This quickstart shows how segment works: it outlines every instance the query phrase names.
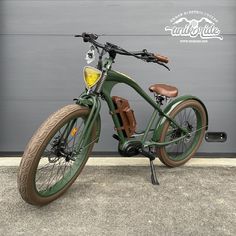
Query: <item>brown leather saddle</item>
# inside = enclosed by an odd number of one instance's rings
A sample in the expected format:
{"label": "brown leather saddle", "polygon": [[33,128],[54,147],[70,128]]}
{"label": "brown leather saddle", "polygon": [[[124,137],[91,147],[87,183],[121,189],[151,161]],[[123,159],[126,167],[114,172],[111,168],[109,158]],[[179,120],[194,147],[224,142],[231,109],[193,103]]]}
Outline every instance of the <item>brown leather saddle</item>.
{"label": "brown leather saddle", "polygon": [[156,94],[162,95],[168,97],[176,97],[178,94],[178,89],[176,87],[165,84],[153,84],[155,85],[151,85],[149,88],[150,91],[153,92],[158,93]]}

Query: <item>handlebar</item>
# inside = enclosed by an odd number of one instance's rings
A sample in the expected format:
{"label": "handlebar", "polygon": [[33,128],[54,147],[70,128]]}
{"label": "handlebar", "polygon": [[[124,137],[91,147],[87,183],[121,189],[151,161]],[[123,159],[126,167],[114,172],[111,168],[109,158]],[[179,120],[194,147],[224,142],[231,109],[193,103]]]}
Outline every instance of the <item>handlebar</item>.
{"label": "handlebar", "polygon": [[101,48],[107,52],[111,55],[117,54],[129,56],[132,56],[139,59],[143,60],[147,62],[151,62],[156,63],[163,66],[169,70],[170,70],[169,67],[162,63],[166,63],[166,65],[169,61],[168,57],[160,55],[161,54],[150,53],[145,49],[144,49],[141,51],[128,51],[114,44],[113,44],[106,42],[106,44],[102,44],[97,42],[96,40],[97,40],[99,36],[97,34],[87,33],[83,33],[80,35],[75,35],[75,37],[82,37],[84,42],[89,42],[98,48]]}

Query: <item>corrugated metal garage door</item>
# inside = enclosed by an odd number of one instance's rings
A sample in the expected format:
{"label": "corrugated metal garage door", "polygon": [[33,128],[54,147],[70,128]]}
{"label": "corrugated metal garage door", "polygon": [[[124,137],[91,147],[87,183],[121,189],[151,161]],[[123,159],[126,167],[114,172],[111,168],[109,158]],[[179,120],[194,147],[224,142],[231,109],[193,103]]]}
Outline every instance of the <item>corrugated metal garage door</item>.
{"label": "corrugated metal garage door", "polygon": [[[72,37],[73,34],[85,31],[109,35],[101,37],[101,41],[109,41],[131,50],[141,49],[145,48],[151,51],[157,51],[171,58],[171,72],[152,64],[148,64],[133,58],[117,57],[114,68],[131,76],[143,87],[147,89],[150,84],[160,82],[172,84],[178,87],[181,94],[192,94],[200,97],[205,103],[209,111],[209,131],[224,131],[229,136],[226,143],[208,143],[204,142],[199,151],[207,153],[217,152],[222,153],[236,153],[236,128],[235,124],[236,110],[236,84],[235,80],[236,70],[236,37],[235,32],[236,14],[236,1],[217,1],[183,1],[77,1],[61,0],[17,1],[9,0],[0,2],[0,17],[1,23],[0,34],[0,63],[1,67],[0,76],[0,126],[1,130],[0,143],[0,151],[22,151],[33,132],[48,115],[60,107],[72,102],[73,98],[79,95],[83,91],[82,69],[85,64],[84,58],[89,46]],[[170,18],[186,10],[200,10],[212,14],[219,20],[218,25],[224,37],[223,41],[217,40],[212,40],[204,44],[181,44],[178,39],[171,36],[164,29],[169,23]],[[116,151],[117,141],[112,139],[113,127],[107,108],[103,105],[102,112],[102,132],[100,143],[96,145],[95,151]],[[115,89],[114,94],[129,98],[135,111],[140,129],[145,128],[145,122],[151,109],[133,92],[120,86]]]}

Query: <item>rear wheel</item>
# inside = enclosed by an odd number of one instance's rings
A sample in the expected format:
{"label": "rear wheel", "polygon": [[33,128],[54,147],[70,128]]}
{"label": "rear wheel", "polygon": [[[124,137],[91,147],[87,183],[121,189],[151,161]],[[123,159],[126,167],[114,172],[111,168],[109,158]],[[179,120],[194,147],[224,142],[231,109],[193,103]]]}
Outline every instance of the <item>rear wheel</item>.
{"label": "rear wheel", "polygon": [[[167,146],[162,147],[157,149],[157,153],[160,160],[167,166],[172,167],[176,167],[184,164],[195,154],[199,147],[203,139],[206,127],[206,115],[205,110],[201,103],[195,100],[187,100],[176,106],[170,114],[170,117],[174,119],[176,123],[180,125],[182,128],[187,129],[188,133],[186,137],[179,141],[172,143]],[[183,135],[183,131],[175,126],[173,128],[168,120],[164,124],[163,128],[159,142],[166,142],[171,141],[180,137]]]}
{"label": "rear wheel", "polygon": [[[87,140],[81,136],[85,123],[90,111],[88,108],[73,104],[75,105],[69,105],[57,111],[48,118],[35,133],[28,144],[23,155],[20,165],[18,175],[18,185],[19,191],[23,199],[30,204],[39,205],[44,205],[54,200],[63,194],[75,180],[80,173],[86,163],[95,141],[97,125],[95,124],[92,129],[91,134]],[[77,143],[82,137],[82,144],[78,147]]]}

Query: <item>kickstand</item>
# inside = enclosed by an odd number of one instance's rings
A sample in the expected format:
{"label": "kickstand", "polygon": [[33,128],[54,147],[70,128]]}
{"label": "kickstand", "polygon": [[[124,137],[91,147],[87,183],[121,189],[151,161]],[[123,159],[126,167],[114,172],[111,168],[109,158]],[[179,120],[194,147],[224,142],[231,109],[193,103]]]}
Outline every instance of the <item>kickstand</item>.
{"label": "kickstand", "polygon": [[154,160],[150,159],[150,163],[151,173],[151,181],[153,185],[159,185],[159,183],[157,179],[155,168],[154,163],[153,165],[153,161]]}

